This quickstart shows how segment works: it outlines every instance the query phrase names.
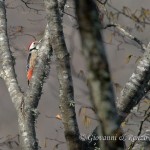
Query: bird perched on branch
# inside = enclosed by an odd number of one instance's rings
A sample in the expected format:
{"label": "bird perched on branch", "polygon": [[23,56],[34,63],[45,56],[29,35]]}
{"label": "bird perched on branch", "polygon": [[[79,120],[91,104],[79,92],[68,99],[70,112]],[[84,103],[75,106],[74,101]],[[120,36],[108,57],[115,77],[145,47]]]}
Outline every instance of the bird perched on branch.
{"label": "bird perched on branch", "polygon": [[27,60],[27,74],[28,86],[29,84],[29,83],[32,77],[34,68],[36,63],[36,61],[38,54],[39,44],[41,41],[42,40],[38,41],[33,41],[30,45],[28,49],[29,50],[29,54]]}

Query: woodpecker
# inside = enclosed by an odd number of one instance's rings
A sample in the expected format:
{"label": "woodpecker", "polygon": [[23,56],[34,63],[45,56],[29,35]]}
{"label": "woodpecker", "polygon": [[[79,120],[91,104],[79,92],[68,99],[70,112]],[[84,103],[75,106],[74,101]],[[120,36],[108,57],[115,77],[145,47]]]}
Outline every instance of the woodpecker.
{"label": "woodpecker", "polygon": [[29,84],[29,83],[32,77],[34,67],[35,67],[37,57],[38,53],[39,45],[40,41],[35,41],[31,43],[28,49],[29,52],[27,60],[27,74],[28,86]]}

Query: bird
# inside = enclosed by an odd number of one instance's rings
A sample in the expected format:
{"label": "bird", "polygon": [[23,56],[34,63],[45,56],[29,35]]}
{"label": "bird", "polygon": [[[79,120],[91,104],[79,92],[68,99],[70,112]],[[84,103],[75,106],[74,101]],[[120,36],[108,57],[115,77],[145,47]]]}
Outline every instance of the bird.
{"label": "bird", "polygon": [[26,65],[27,71],[27,76],[28,86],[29,84],[29,83],[32,77],[34,68],[36,64],[36,60],[38,55],[39,45],[39,44],[41,40],[39,41],[35,41],[31,42],[31,43],[28,48],[29,53],[27,59],[27,67]]}

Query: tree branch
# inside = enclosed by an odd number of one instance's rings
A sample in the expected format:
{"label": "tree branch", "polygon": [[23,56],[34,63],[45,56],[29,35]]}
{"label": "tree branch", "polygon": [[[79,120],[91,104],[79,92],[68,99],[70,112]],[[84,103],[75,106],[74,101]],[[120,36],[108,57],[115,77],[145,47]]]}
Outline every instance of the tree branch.
{"label": "tree branch", "polygon": [[109,27],[114,27],[118,29],[120,33],[124,35],[126,37],[127,37],[132,40],[136,42],[142,49],[143,50],[145,51],[146,49],[146,47],[143,42],[138,39],[138,38],[134,36],[129,33],[118,24],[114,23],[112,23],[107,25],[103,28],[105,29]]}
{"label": "tree branch", "polygon": [[[121,135],[121,131],[119,127],[118,117],[114,99],[115,99],[113,88],[111,81],[110,73],[108,65],[107,57],[105,53],[105,49],[103,43],[102,36],[100,32],[101,29],[98,16],[99,16],[98,10],[96,4],[92,1],[94,0],[77,0],[75,1],[76,5],[76,11],[78,19],[82,43],[82,49],[86,60],[89,73],[88,74],[88,78],[90,89],[91,100],[95,107],[99,120],[100,125],[101,123],[101,134],[104,136],[112,136],[116,135],[116,138],[120,133]],[[112,150],[123,149],[123,143],[118,139],[115,141],[100,141],[100,147],[103,149],[110,149]]]}
{"label": "tree branch", "polygon": [[[127,101],[127,105],[123,104],[125,100],[122,102],[121,102],[123,105],[126,105],[126,106],[124,107],[128,107],[127,106],[128,105],[130,105],[130,110],[129,108],[128,112],[122,111],[124,112],[120,112],[120,123],[125,119],[127,115],[130,111],[136,104],[137,103],[140,101],[143,96],[146,96],[146,94],[150,89],[150,88],[149,84],[145,83],[146,84],[148,85],[145,87],[143,85],[141,86],[144,87],[144,89],[142,93],[141,92],[141,96],[140,94],[141,90],[137,89],[134,88],[136,87],[130,87],[130,89],[128,88],[129,91],[127,91],[131,93],[130,94],[134,91],[137,90],[136,92],[139,94],[135,96],[137,96],[137,97],[135,101],[136,102],[132,102],[135,100],[131,99],[134,97],[135,98],[133,95],[128,102]],[[109,24],[103,28],[105,29],[109,27],[114,27],[118,29],[124,36],[129,38],[134,41],[140,46],[141,46],[142,50],[147,51],[147,48],[143,42],[141,41],[136,37],[135,37],[129,33],[118,24],[114,23],[110,24]],[[148,55],[146,54],[150,52],[149,51],[145,54],[144,53],[143,58],[144,56],[145,55],[145,58],[142,59],[147,59],[147,57]],[[139,71],[135,71],[136,73],[136,75],[137,77],[139,73]],[[137,69],[141,67],[138,64]],[[140,84],[142,84],[143,84],[144,80],[143,82],[142,80]],[[143,78],[143,75],[139,76],[141,77]],[[119,105],[121,104],[118,104],[118,108],[120,107]],[[135,80],[136,77],[135,78],[132,80]],[[122,92],[123,94],[123,90],[124,90],[123,88]],[[138,76],[138,80],[139,80],[139,78]],[[125,96],[127,96],[126,93]],[[124,109],[128,109],[126,108],[124,108]],[[133,81],[135,82],[137,81],[135,81]],[[144,75],[144,72],[143,73]],[[140,85],[139,86],[140,88]]]}
{"label": "tree branch", "polygon": [[141,99],[150,89],[150,85],[149,81],[150,77],[150,42],[147,47],[145,52],[144,53],[142,58],[138,64],[136,69],[135,71],[130,78],[121,92],[120,98],[117,103],[117,107],[119,111],[120,115],[120,124],[130,112],[131,109],[137,104],[138,104]]}
{"label": "tree branch", "polygon": [[58,8],[58,4],[57,0],[45,0],[45,3],[47,15],[47,19],[49,27],[51,39],[52,47],[54,51],[56,57],[57,65],[57,70],[58,78],[60,86],[59,90],[60,94],[59,93],[60,99],[60,109],[62,116],[62,121],[64,125],[66,141],[67,141],[67,145],[70,150],[74,150],[81,149],[81,145],[79,139],[79,131],[77,123],[75,110],[74,99],[74,95],[72,79],[70,67],[69,57],[69,53],[68,53],[64,38],[63,30],[61,22],[60,13]]}
{"label": "tree branch", "polygon": [[16,79],[16,76],[14,68],[14,60],[11,54],[10,47],[9,49],[9,44],[7,34],[6,14],[6,13],[4,0],[3,0],[1,1],[0,2],[0,21],[0,40],[0,72],[1,76],[4,80],[6,84],[8,90],[13,103],[14,103],[16,110],[18,106],[18,105],[21,101],[23,94],[21,91],[20,86],[19,88],[18,83]]}

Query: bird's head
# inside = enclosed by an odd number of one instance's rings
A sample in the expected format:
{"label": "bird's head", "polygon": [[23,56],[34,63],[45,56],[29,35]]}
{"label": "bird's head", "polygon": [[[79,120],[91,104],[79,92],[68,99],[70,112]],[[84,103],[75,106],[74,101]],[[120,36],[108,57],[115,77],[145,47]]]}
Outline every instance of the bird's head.
{"label": "bird's head", "polygon": [[39,43],[38,41],[35,41],[31,42],[31,43],[28,48],[29,51],[33,49],[37,49],[36,48]]}

